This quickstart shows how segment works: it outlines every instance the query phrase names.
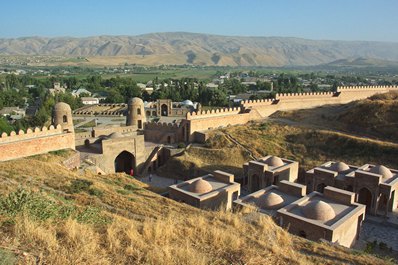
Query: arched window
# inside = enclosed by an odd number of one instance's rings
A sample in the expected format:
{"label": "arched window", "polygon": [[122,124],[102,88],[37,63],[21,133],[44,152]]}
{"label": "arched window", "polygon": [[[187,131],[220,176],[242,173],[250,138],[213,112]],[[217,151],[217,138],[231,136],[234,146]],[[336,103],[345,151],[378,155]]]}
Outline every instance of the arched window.
{"label": "arched window", "polygon": [[137,108],[137,115],[141,115],[141,109],[139,108]]}
{"label": "arched window", "polygon": [[67,117],[66,115],[63,115],[63,122],[66,123],[68,122]]}

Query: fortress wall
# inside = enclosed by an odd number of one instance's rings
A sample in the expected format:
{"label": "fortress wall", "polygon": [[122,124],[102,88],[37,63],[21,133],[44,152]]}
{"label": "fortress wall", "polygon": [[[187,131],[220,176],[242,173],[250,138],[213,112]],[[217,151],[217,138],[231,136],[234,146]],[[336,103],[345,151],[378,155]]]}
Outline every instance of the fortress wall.
{"label": "fortress wall", "polygon": [[322,100],[334,98],[335,94],[334,92],[310,92],[308,93],[280,93],[276,94],[276,100],[284,101],[288,101],[307,100]]}
{"label": "fortress wall", "polygon": [[190,120],[190,136],[189,140],[192,141],[194,140],[194,133],[197,131],[204,131],[217,128],[222,127],[237,125],[242,125],[248,123],[249,121],[261,118],[258,114],[256,116],[257,111],[251,111],[247,113],[239,113],[222,116],[216,116],[210,117],[203,119],[196,119]]}
{"label": "fortress wall", "polygon": [[25,131],[21,130],[17,132],[13,131],[8,135],[8,134],[4,132],[1,134],[0,143],[1,144],[15,142],[49,136],[64,134],[63,133],[61,125],[57,125],[55,128],[52,124],[51,126],[47,128],[47,127],[38,128],[38,127],[32,129],[30,128]]}
{"label": "fortress wall", "polygon": [[65,149],[75,149],[75,137],[74,133],[63,133],[59,124],[55,129],[52,125],[48,130],[45,126],[41,130],[38,127],[33,130],[29,129],[25,132],[19,130],[18,134],[12,132],[8,135],[3,133],[0,139],[0,161],[5,161],[29,156]]}
{"label": "fortress wall", "polygon": [[262,117],[267,117],[279,110],[281,111],[290,110],[312,108],[324,105],[333,104],[345,104],[357,100],[364,99],[379,93],[386,93],[390,91],[398,91],[398,86],[365,86],[363,87],[338,87],[336,92],[322,92],[300,93],[277,94],[275,100],[256,100],[242,101],[241,106],[245,109],[256,109]]}
{"label": "fortress wall", "polygon": [[340,93],[339,98],[341,99],[341,103],[347,103],[356,100],[365,99],[374,95],[382,93],[386,93],[392,91],[398,91],[398,86],[357,86],[353,87],[338,87],[336,91]]}
{"label": "fortress wall", "polygon": [[76,141],[80,140],[89,139],[87,138],[92,138],[92,132],[90,131],[85,131],[87,132],[83,132],[75,133],[75,137]]}
{"label": "fortress wall", "polygon": [[179,125],[170,123],[165,123],[147,122],[144,126],[145,130],[144,131],[145,141],[149,141],[159,143],[172,143],[185,142],[184,135],[185,130],[187,130],[186,126],[182,124]]}
{"label": "fortress wall", "polygon": [[93,131],[92,133],[92,137],[98,137],[102,135],[106,135],[106,136],[114,132],[126,133],[130,132],[134,132],[138,129],[137,128],[136,126],[121,126],[117,127],[105,127],[101,128],[96,127]]}
{"label": "fortress wall", "polygon": [[224,108],[212,110],[194,112],[190,113],[187,113],[186,118],[188,120],[192,120],[205,119],[217,117],[223,117],[232,116],[237,114],[242,110],[238,107],[234,107],[236,108]]}

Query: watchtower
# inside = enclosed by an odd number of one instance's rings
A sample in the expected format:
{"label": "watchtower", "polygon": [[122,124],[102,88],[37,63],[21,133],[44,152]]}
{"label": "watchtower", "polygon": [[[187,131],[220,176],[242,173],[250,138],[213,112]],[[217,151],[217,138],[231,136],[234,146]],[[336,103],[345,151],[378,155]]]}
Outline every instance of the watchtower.
{"label": "watchtower", "polygon": [[52,122],[54,126],[61,125],[63,131],[68,132],[74,132],[74,128],[73,124],[72,113],[71,107],[67,104],[63,102],[60,102],[56,103],[53,109],[52,118]]}
{"label": "watchtower", "polygon": [[128,110],[126,124],[127,126],[136,125],[138,129],[143,129],[144,124],[146,121],[146,119],[144,107],[144,103],[141,98],[136,97],[131,99],[130,99],[128,103]]}

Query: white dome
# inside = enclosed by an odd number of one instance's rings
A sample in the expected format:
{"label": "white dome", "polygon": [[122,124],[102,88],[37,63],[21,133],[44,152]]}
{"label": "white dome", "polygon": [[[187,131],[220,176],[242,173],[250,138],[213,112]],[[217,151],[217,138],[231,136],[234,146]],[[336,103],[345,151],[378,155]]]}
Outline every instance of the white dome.
{"label": "white dome", "polygon": [[187,99],[188,100],[184,100],[184,101],[180,103],[183,105],[188,105],[193,106],[194,105],[192,101]]}

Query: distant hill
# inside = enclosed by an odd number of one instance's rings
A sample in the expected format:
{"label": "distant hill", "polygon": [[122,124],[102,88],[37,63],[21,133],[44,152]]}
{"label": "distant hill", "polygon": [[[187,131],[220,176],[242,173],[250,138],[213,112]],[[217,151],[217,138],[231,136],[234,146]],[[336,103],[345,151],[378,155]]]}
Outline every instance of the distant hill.
{"label": "distant hill", "polygon": [[252,37],[224,36],[180,32],[176,33],[157,33],[134,36],[99,36],[82,38],[64,37],[53,38],[39,37],[27,37],[11,39],[0,39],[0,55],[46,55],[76,57],[87,57],[89,61],[100,64],[102,59],[97,58],[120,57],[121,61],[134,62],[142,64],[185,64],[208,65],[255,66],[305,66],[325,64],[348,58],[362,58],[366,59],[398,61],[398,43],[353,41],[311,40],[306,39],[283,37]]}
{"label": "distant hill", "polygon": [[361,67],[373,66],[394,67],[398,67],[398,62],[394,61],[386,60],[371,58],[367,58],[359,57],[361,58],[345,59],[340,59],[329,63],[324,65],[331,66],[342,66]]}

